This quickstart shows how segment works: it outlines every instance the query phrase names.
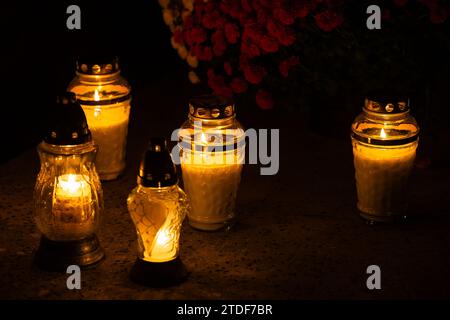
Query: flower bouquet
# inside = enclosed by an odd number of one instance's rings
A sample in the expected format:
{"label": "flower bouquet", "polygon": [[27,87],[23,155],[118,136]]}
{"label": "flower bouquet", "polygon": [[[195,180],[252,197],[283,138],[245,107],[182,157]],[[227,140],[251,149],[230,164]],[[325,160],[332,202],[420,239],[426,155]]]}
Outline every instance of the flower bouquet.
{"label": "flower bouquet", "polygon": [[[450,1],[436,0],[396,0],[376,1],[354,0],[159,0],[165,22],[172,32],[171,43],[189,66],[188,77],[193,84],[206,83],[215,93],[225,96],[239,95],[246,93],[253,95],[258,106],[263,109],[273,108],[277,104],[287,104],[291,107],[314,104],[311,100],[319,100],[321,104],[335,104],[343,96],[351,97],[358,93],[363,96],[367,91],[393,87],[404,92],[415,92],[419,86],[424,86],[431,80],[434,72],[448,63],[449,45],[446,20],[450,12]],[[366,9],[371,5],[377,5],[380,10],[380,29],[370,30],[366,24],[371,15]]]}

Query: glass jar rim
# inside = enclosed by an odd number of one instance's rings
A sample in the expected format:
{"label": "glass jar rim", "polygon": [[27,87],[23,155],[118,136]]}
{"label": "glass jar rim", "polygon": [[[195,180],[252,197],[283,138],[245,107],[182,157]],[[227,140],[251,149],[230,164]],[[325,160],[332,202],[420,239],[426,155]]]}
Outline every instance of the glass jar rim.
{"label": "glass jar rim", "polygon": [[38,150],[57,155],[79,155],[92,152],[97,150],[98,146],[92,141],[77,145],[58,145],[50,144],[44,141],[42,141],[38,146]]}

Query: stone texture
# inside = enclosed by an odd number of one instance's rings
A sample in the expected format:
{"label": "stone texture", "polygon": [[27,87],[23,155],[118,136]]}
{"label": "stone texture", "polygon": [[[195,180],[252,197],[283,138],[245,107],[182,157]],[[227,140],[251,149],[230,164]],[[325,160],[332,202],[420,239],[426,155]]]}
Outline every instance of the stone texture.
{"label": "stone texture", "polygon": [[[128,142],[128,166],[123,177],[115,181],[103,183],[105,206],[102,227],[98,235],[106,253],[106,259],[96,268],[82,272],[82,290],[69,291],[66,286],[67,275],[39,271],[32,265],[33,253],[37,247],[40,236],[33,222],[33,188],[39,164],[36,150],[29,150],[0,167],[0,299],[202,299],[309,299],[450,298],[450,232],[449,223],[450,167],[415,170],[412,180],[411,219],[408,224],[370,227],[357,216],[351,141],[317,136],[302,127],[301,114],[293,116],[282,112],[263,113],[242,105],[238,106],[238,115],[246,128],[281,128],[281,167],[277,176],[261,176],[257,165],[245,165],[238,200],[238,224],[229,232],[208,233],[192,230],[185,221],[182,234],[181,257],[191,273],[187,281],[178,287],[163,289],[152,289],[139,286],[129,281],[129,272],[136,257],[136,240],[134,228],[126,207],[126,198],[135,185],[138,163],[149,137],[153,135],[169,135],[172,129],[180,126],[186,116],[185,91],[178,96],[161,91],[165,84],[136,88]],[[369,291],[366,287],[366,267],[372,264],[380,265],[382,272],[382,291]],[[164,100],[155,101],[154,96],[163,96]]]}

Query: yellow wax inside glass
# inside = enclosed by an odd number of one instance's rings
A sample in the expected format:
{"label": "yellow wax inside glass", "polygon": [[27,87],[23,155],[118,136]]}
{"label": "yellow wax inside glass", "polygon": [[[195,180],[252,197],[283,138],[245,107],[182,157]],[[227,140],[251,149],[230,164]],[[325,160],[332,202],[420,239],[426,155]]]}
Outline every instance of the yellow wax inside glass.
{"label": "yellow wax inside glass", "polygon": [[176,239],[175,235],[169,230],[168,226],[165,226],[158,231],[157,235],[153,241],[153,246],[151,250],[151,254],[148,258],[149,261],[158,262],[163,262],[172,260],[177,254],[177,243],[175,243]]}
{"label": "yellow wax inside glass", "polygon": [[164,262],[172,260],[176,258],[178,254],[179,246],[178,240],[180,230],[178,229],[179,225],[177,220],[178,210],[176,203],[172,201],[153,201],[149,202],[136,199],[128,203],[130,213],[139,235],[141,253],[144,260],[152,262]]}
{"label": "yellow wax inside glass", "polygon": [[82,105],[83,109],[85,113],[88,123],[90,129],[97,128],[95,129],[109,128],[113,126],[117,126],[123,124],[124,122],[128,122],[129,114],[129,102],[124,103],[120,103],[112,105],[92,106]]}
{"label": "yellow wax inside glass", "polygon": [[76,174],[66,174],[58,177],[57,180],[57,185],[55,191],[55,198],[67,198],[77,202],[79,201],[81,202],[85,199],[91,199],[91,190],[90,186],[88,182],[88,177],[82,175]]}
{"label": "yellow wax inside glass", "polygon": [[89,177],[78,174],[65,174],[60,176],[56,179],[53,199],[52,212],[54,219],[51,230],[51,237],[58,239],[76,240],[87,236],[93,233],[95,228],[94,214],[94,210],[91,205],[92,201],[91,187],[89,183]]}
{"label": "yellow wax inside glass", "polygon": [[371,215],[386,216],[403,214],[407,208],[407,202],[408,180],[413,166],[416,153],[417,142],[399,146],[373,146],[353,140],[353,147],[355,172],[358,200],[358,207],[361,211]]}
{"label": "yellow wax inside glass", "polygon": [[183,153],[183,160],[181,164],[185,190],[189,198],[191,209],[189,213],[189,219],[192,225],[193,221],[205,224],[218,224],[223,223],[233,218],[235,214],[235,205],[237,193],[241,177],[242,165],[241,161],[243,153],[235,150],[226,152],[189,152]]}
{"label": "yellow wax inside glass", "polygon": [[[89,105],[82,105],[93,139],[99,148],[96,158],[96,168],[101,179],[108,180],[116,178],[125,167],[126,142],[128,127],[130,108],[130,100],[118,103],[107,105],[104,104],[95,106]],[[95,91],[94,101],[99,101],[110,98],[101,96]]]}

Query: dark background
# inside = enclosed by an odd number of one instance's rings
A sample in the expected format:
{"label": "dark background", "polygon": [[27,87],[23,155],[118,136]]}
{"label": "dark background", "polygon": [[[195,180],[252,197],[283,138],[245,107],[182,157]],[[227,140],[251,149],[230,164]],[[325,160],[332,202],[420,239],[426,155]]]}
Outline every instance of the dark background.
{"label": "dark background", "polygon": [[[2,89],[2,107],[0,133],[3,141],[0,163],[10,159],[22,151],[38,143],[46,126],[47,111],[57,93],[64,90],[75,74],[75,62],[78,54],[98,52],[117,54],[120,58],[122,74],[131,84],[135,94],[135,107],[152,109],[149,113],[156,116],[164,112],[172,112],[186,107],[185,103],[190,95],[205,88],[192,87],[187,79],[188,64],[180,59],[170,43],[170,30],[163,22],[161,10],[157,0],[137,0],[124,2],[110,1],[18,1],[2,3],[0,13]],[[254,101],[254,93],[239,98],[239,118],[245,123],[247,118],[259,117],[268,121],[274,112],[281,117],[296,117],[315,132],[340,139],[348,139],[348,129],[353,118],[359,113],[366,93],[352,87],[353,83],[338,73],[331,83],[347,90],[336,97],[330,96],[325,90],[305,91],[302,81],[291,97],[285,99],[286,108],[277,108],[273,111],[264,111],[257,108]],[[447,106],[450,68],[449,58],[442,57],[442,52],[430,52],[429,67],[417,66],[425,70],[407,93],[411,95],[413,113],[422,127],[422,146],[419,151],[421,157],[424,152],[437,163],[444,164],[450,160],[450,132],[446,120],[450,113]],[[139,90],[171,78],[161,87],[159,95],[151,98],[156,103],[149,105],[137,105]],[[66,9],[72,3],[81,7],[81,30],[68,30],[66,26]],[[336,62],[333,57],[326,61],[314,61],[314,50],[305,63],[311,66],[319,66],[317,77],[327,76]],[[165,95],[180,95],[179,105],[165,105]],[[364,7],[355,6],[354,10],[362,20],[358,24],[365,30]],[[324,49],[331,51],[342,45],[330,42],[323,38]],[[354,68],[351,60],[341,62],[344,71]],[[376,37],[384,37],[383,32],[391,32],[384,30],[367,33]],[[421,43],[416,49],[426,52],[430,50],[427,45]],[[389,88],[389,82],[380,75],[379,82]],[[299,107],[294,103],[301,95],[306,96]],[[403,79],[408,80],[408,70],[405,70]],[[441,29],[449,28],[447,22]],[[324,82],[324,89],[331,87]],[[387,47],[386,56],[390,52]]]}
{"label": "dark background", "polygon": [[[3,81],[1,138],[3,142],[1,160],[4,161],[26,148],[34,145],[39,141],[45,126],[46,111],[57,93],[65,89],[75,74],[75,62],[78,55],[87,52],[110,52],[119,55],[123,75],[130,82],[132,87],[154,83],[167,76],[186,77],[186,67],[170,44],[170,31],[162,20],[161,8],[156,0],[120,2],[100,1],[47,1],[25,2],[21,1],[9,2],[1,5],[0,14],[2,76]],[[66,25],[66,9],[71,4],[78,4],[81,9],[81,30],[67,30]],[[175,94],[177,88],[170,88]],[[164,97],[156,97],[160,101]],[[165,110],[155,110],[160,113]]]}
{"label": "dark background", "polygon": [[[260,176],[258,166],[245,166],[238,203],[239,224],[229,233],[208,234],[195,231],[184,223],[182,257],[192,274],[186,285],[169,290],[151,290],[132,284],[127,277],[135,258],[135,233],[125,205],[130,190],[136,186],[137,167],[149,134],[168,134],[186,119],[186,100],[194,91],[187,79],[187,67],[170,45],[170,31],[163,21],[157,0],[128,0],[120,3],[105,1],[1,2],[0,10],[2,98],[1,105],[1,163],[14,158],[0,167],[0,250],[0,298],[99,299],[225,299],[229,298],[386,299],[449,298],[450,242],[449,231],[449,172],[448,89],[450,85],[445,69],[430,70],[441,75],[433,78],[431,102],[426,99],[423,91],[418,92],[413,106],[414,114],[423,128],[419,150],[423,168],[414,170],[411,200],[411,223],[404,226],[370,227],[360,220],[357,212],[351,146],[348,134],[350,124],[363,105],[363,93],[355,91],[351,108],[341,113],[342,100],[328,100],[322,91],[311,97],[312,106],[308,110],[283,108],[267,111],[256,108],[253,97],[238,102],[238,117],[246,128],[281,128],[280,173],[274,176]],[[66,276],[50,274],[31,268],[32,256],[40,238],[32,217],[32,197],[39,161],[34,148],[41,138],[49,108],[57,92],[65,89],[75,74],[75,61],[78,53],[108,50],[120,56],[123,76],[130,81],[134,93],[127,148],[127,168],[123,178],[104,184],[105,200],[105,224],[98,235],[108,254],[104,264],[85,275],[82,291],[68,291],[65,286]],[[367,291],[365,267],[378,263],[383,269],[383,290],[376,292]],[[82,31],[66,29],[66,7],[76,3],[81,7]],[[338,112],[329,114],[335,105]]]}

